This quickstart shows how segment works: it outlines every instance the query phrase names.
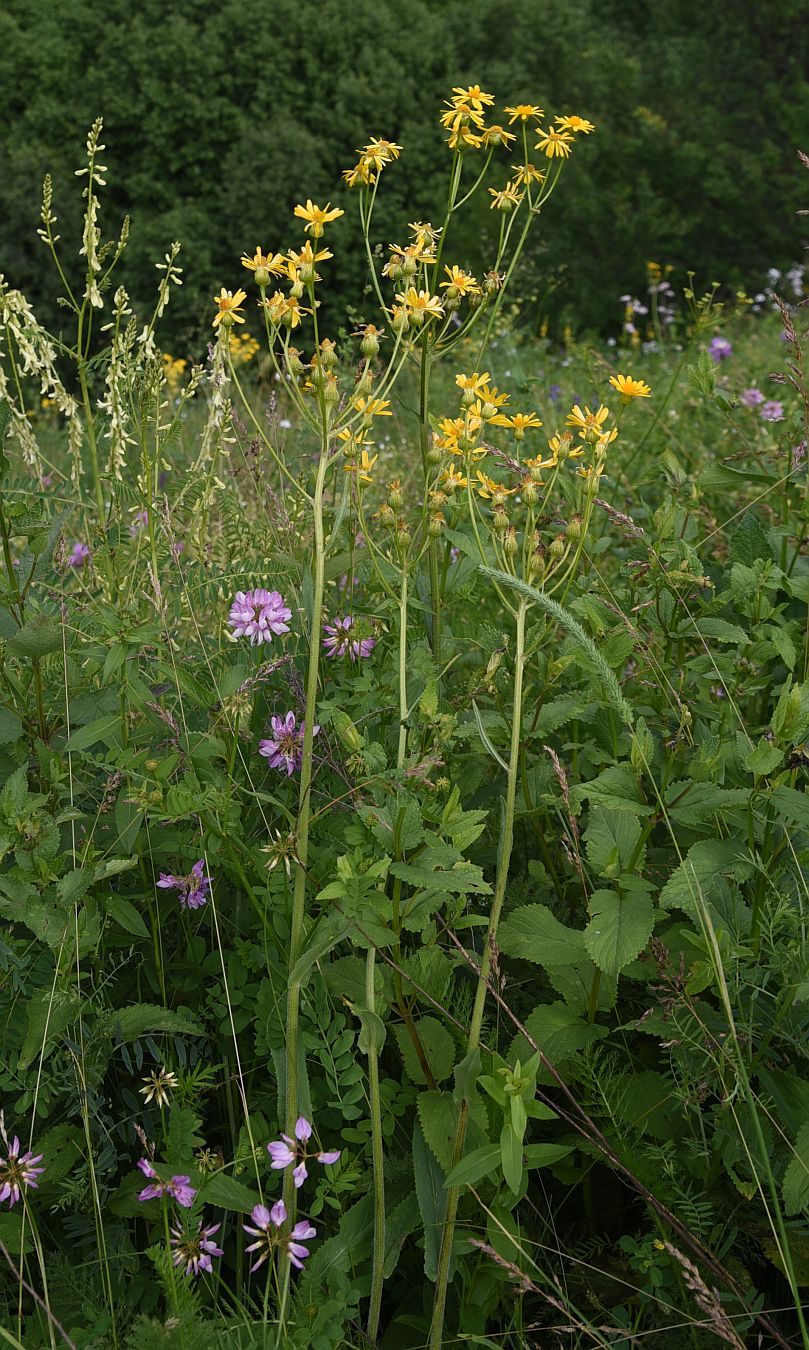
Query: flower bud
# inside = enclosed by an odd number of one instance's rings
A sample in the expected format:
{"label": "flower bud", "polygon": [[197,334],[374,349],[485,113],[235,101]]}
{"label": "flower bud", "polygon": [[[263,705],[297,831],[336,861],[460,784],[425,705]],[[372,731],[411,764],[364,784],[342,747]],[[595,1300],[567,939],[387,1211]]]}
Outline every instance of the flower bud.
{"label": "flower bud", "polygon": [[499,533],[505,532],[508,528],[508,518],[502,507],[496,505],[493,516],[492,523],[493,529]]}
{"label": "flower bud", "polygon": [[482,404],[482,416],[487,419],[497,416],[497,405],[490,401],[487,401]]}
{"label": "flower bud", "polygon": [[534,506],[538,499],[538,492],[536,482],[530,477],[522,483],[522,496],[527,505]]}
{"label": "flower bud", "polygon": [[288,367],[292,375],[297,378],[303,374],[306,368],[304,364],[301,360],[301,355],[299,349],[290,346],[287,350],[287,357]]}
{"label": "flower bud", "polygon": [[473,388],[465,388],[461,398],[461,406],[465,408],[470,407],[475,400],[475,393]]}
{"label": "flower bud", "polygon": [[300,299],[304,296],[304,285],[301,280],[297,280],[291,285],[290,294],[293,298]]}
{"label": "flower bud", "polygon": [[403,552],[409,548],[411,541],[411,536],[406,523],[402,518],[397,522],[396,533],[396,543]]}
{"label": "flower bud", "polygon": [[257,267],[254,273],[254,277],[257,285],[261,288],[266,288],[270,281],[270,273],[265,267]]}
{"label": "flower bud", "polygon": [[484,291],[472,291],[468,297],[468,303],[471,310],[475,310],[485,304],[488,297]]}
{"label": "flower bud", "polygon": [[355,394],[364,397],[370,393],[372,387],[373,381],[371,373],[368,369],[364,369],[361,374],[355,385]]}
{"label": "flower bud", "polygon": [[365,330],[361,343],[361,353],[367,358],[375,356],[379,350],[379,341],[376,333],[370,330],[375,326],[371,325]]}
{"label": "flower bud", "polygon": [[518,552],[518,543],[516,530],[514,526],[510,526],[506,532],[503,542],[504,553],[508,556],[513,557]]}
{"label": "flower bud", "polygon": [[340,740],[346,749],[355,753],[362,749],[364,743],[362,738],[350,717],[342,709],[336,708],[332,710],[332,724]]}
{"label": "flower bud", "polygon": [[378,513],[378,517],[381,523],[388,527],[392,527],[395,522],[395,517],[391,506],[386,503],[380,506]]}
{"label": "flower bud", "polygon": [[230,311],[226,311],[221,315],[220,324],[221,327],[229,328],[233,326],[235,322],[234,316]]}
{"label": "flower bud", "polygon": [[443,514],[439,512],[430,517],[428,525],[428,533],[431,538],[439,538],[446,524],[446,520]]}
{"label": "flower bud", "polygon": [[391,507],[397,510],[403,507],[404,499],[400,483],[396,481],[390,484],[389,493],[389,502]]}
{"label": "flower bud", "polygon": [[310,263],[302,263],[298,269],[299,280],[307,285],[312,283],[315,279],[315,271],[314,266]]}
{"label": "flower bud", "polygon": [[402,262],[401,267],[403,275],[410,277],[416,274],[417,268],[417,263],[412,257],[405,257]]}
{"label": "flower bud", "polygon": [[560,560],[564,555],[566,551],[566,544],[564,536],[558,534],[551,542],[549,546],[549,551],[551,558],[555,561]]}
{"label": "flower bud", "polygon": [[545,563],[544,556],[541,550],[537,549],[531,555],[528,562],[528,572],[529,578],[536,578],[541,576],[545,568]]}
{"label": "flower bud", "polygon": [[325,338],[320,342],[319,360],[324,369],[329,370],[333,368],[337,363],[338,359],[334,344],[331,340]]}
{"label": "flower bud", "polygon": [[339,401],[340,394],[339,388],[336,378],[330,371],[323,378],[323,397],[326,403],[335,404]]}
{"label": "flower bud", "polygon": [[576,515],[571,518],[566,527],[566,535],[572,541],[576,542],[581,538],[582,530],[581,516]]}
{"label": "flower bud", "polygon": [[425,456],[428,464],[435,465],[441,462],[442,458],[442,450],[433,443],[428,449]]}
{"label": "flower bud", "polygon": [[496,295],[502,287],[502,279],[500,275],[495,269],[485,274],[482,284],[483,293],[487,296]]}

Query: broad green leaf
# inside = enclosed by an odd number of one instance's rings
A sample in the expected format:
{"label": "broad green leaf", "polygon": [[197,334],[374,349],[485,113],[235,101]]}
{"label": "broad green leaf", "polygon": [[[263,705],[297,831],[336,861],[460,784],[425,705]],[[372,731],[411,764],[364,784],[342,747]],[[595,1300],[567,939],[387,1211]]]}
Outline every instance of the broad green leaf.
{"label": "broad green leaf", "polygon": [[809,1124],[804,1124],[798,1131],[792,1155],[784,1173],[783,1186],[784,1205],[787,1215],[797,1214],[809,1206]]}
{"label": "broad green leaf", "polygon": [[117,712],[101,716],[71,734],[65,745],[65,749],[73,752],[87,749],[101,741],[108,743],[120,740],[120,716]]}
{"label": "broad green leaf", "polygon": [[646,945],[653,931],[655,915],[654,905],[649,897],[641,894],[621,898],[614,891],[598,890],[590,897],[589,908],[591,918],[584,932],[584,942],[588,952],[595,965],[607,975],[616,975],[635,958]]}
{"label": "broad green leaf", "polygon": [[[429,1090],[419,1094],[417,1105],[419,1121],[425,1140],[443,1169],[448,1170],[452,1163],[453,1149],[458,1113],[458,1103],[448,1091]],[[471,1151],[486,1143],[487,1116],[485,1106],[481,1099],[473,1097],[470,1103],[466,1140],[467,1148]]]}
{"label": "broad green leaf", "polygon": [[405,1240],[413,1233],[419,1222],[420,1215],[418,1201],[415,1194],[412,1190],[386,1215],[385,1232],[385,1250],[383,1272],[386,1279],[393,1275],[397,1267],[400,1253]]}
{"label": "broad green leaf", "polygon": [[522,1142],[513,1129],[510,1121],[506,1121],[501,1131],[500,1140],[501,1166],[506,1183],[515,1195],[519,1192],[522,1179]]}
{"label": "broad green leaf", "polygon": [[328,1281],[330,1275],[345,1275],[365,1261],[371,1250],[373,1234],[373,1195],[367,1194],[342,1215],[336,1235],[314,1245],[304,1271],[298,1280],[298,1295],[304,1303],[317,1302],[322,1288]]}
{"label": "broad green leaf", "polygon": [[0,744],[10,744],[17,740],[22,734],[22,722],[18,715],[12,711],[4,708],[0,708]]}
{"label": "broad green leaf", "polygon": [[63,645],[62,631],[57,617],[53,615],[39,614],[34,616],[19,628],[14,637],[8,641],[7,650],[12,655],[35,660],[57,650],[61,650]]}
{"label": "broad green leaf", "polygon": [[[434,1080],[440,1083],[450,1076],[455,1061],[456,1047],[452,1036],[445,1026],[434,1017],[427,1016],[416,1019],[414,1026]],[[398,1024],[395,1030],[407,1074],[413,1082],[424,1085],[427,1081],[411,1035],[406,1025]]]}
{"label": "broad green leaf", "polygon": [[445,1187],[451,1187],[466,1185],[474,1185],[500,1167],[501,1153],[500,1144],[487,1144],[475,1149],[464,1157],[446,1176]]}
{"label": "broad green leaf", "polygon": [[79,1015],[80,1001],[74,991],[55,990],[53,994],[49,991],[30,1001],[27,1007],[28,1025],[18,1064],[19,1071],[24,1071],[40,1057],[46,1058],[53,1047],[53,1043]]}
{"label": "broad green leaf", "polygon": [[749,772],[757,776],[765,776],[771,774],[783,761],[785,753],[772,742],[762,737],[754,748],[748,751],[744,759],[744,768]]}
{"label": "broad green leaf", "polygon": [[446,1210],[447,1193],[444,1189],[444,1176],[432,1151],[427,1147],[420,1125],[416,1122],[413,1132],[413,1163],[415,1186],[424,1233],[424,1274],[433,1283],[436,1278],[441,1234]]}
{"label": "broad green leaf", "polygon": [[551,1062],[560,1061],[573,1056],[608,1034],[607,1028],[594,1023],[589,1023],[578,1017],[563,1003],[555,1002],[537,1006],[525,1021],[525,1026],[536,1045]]}
{"label": "broad green leaf", "polygon": [[412,886],[429,891],[446,892],[452,894],[491,894],[491,886],[484,880],[480,867],[466,862],[459,862],[450,868],[432,868],[401,862],[392,862],[389,869],[391,875],[405,881]]}
{"label": "broad green leaf", "polygon": [[512,913],[502,922],[498,931],[498,944],[506,955],[531,961],[546,967],[574,964],[586,955],[582,931],[568,928],[559,922],[547,906],[536,904],[522,907]]}
{"label": "broad green leaf", "polygon": [[771,794],[770,800],[781,815],[803,828],[809,830],[809,796],[803,792],[784,785],[778,785]]}
{"label": "broad green leaf", "polygon": [[574,1146],[548,1143],[524,1145],[523,1152],[526,1169],[536,1169],[552,1166],[571,1154]]}
{"label": "broad green leaf", "polygon": [[745,861],[746,845],[742,840],[730,839],[712,839],[699,841],[690,848],[684,860],[676,869],[660,893],[659,900],[661,907],[678,907],[690,913],[695,913],[700,898],[709,899],[716,889],[723,875],[743,876],[750,870],[750,864]]}
{"label": "broad green leaf", "polygon": [[681,623],[677,631],[679,636],[687,637],[697,635],[707,642],[708,647],[712,641],[725,642],[737,646],[750,644],[751,638],[738,626],[718,617],[709,617],[705,616],[694,621],[689,619]]}
{"label": "broad green leaf", "polygon": [[137,937],[148,938],[149,933],[143,918],[133,904],[123,897],[116,895],[110,895],[105,902],[106,912],[115,922],[127,932]]}
{"label": "broad green leaf", "polygon": [[306,943],[305,949],[289,973],[289,983],[291,987],[303,987],[307,982],[315,965],[345,938],[351,932],[351,926],[340,914],[327,914],[318,922]]}
{"label": "broad green leaf", "polygon": [[191,1014],[186,1012],[177,1012],[154,1005],[144,1004],[135,1004],[117,1010],[113,1016],[113,1029],[118,1040],[125,1042],[131,1042],[144,1035],[165,1032],[177,1035],[187,1035],[200,1036],[204,1034],[203,1028]]}
{"label": "broad green leaf", "polygon": [[207,1204],[238,1213],[249,1214],[255,1205],[260,1203],[259,1194],[226,1172],[217,1172],[201,1181],[199,1188],[199,1198]]}
{"label": "broad green leaf", "polygon": [[610,810],[597,804],[592,809],[585,835],[587,858],[596,874],[605,878],[614,878],[628,870],[633,859],[633,867],[642,868],[645,854],[645,848],[636,853],[637,846],[641,836],[641,827],[636,817],[627,812]]}

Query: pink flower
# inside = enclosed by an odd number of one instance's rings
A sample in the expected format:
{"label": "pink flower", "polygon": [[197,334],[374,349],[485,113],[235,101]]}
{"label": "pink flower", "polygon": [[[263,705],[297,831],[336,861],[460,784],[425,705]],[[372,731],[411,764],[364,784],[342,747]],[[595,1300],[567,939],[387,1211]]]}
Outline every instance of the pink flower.
{"label": "pink flower", "polygon": [[0,1159],[0,1203],[7,1201],[10,1209],[20,1198],[23,1188],[38,1188],[38,1178],[46,1169],[37,1165],[45,1155],[34,1155],[30,1150],[20,1154],[20,1140],[15,1135],[9,1147],[7,1159]]}
{"label": "pink flower", "polygon": [[784,416],[784,408],[782,402],[775,400],[768,400],[761,406],[760,415],[763,420],[770,422],[777,422],[783,420]]}
{"label": "pink flower", "polygon": [[[355,619],[351,614],[341,618],[337,618],[330,624],[324,624],[324,630],[328,636],[323,641],[323,646],[331,657],[339,657],[348,656],[352,662],[368,657],[376,644],[376,639],[368,632],[363,636],[360,625],[355,625]],[[349,635],[353,628],[354,632]]]}
{"label": "pink flower", "polygon": [[203,1227],[200,1219],[195,1235],[186,1235],[179,1226],[171,1228],[171,1245],[174,1249],[173,1262],[175,1267],[185,1266],[185,1276],[197,1276],[201,1271],[212,1272],[212,1257],[222,1257],[223,1251],[211,1240],[222,1225],[218,1224]]}
{"label": "pink flower", "polygon": [[91,552],[88,546],[78,540],[73,545],[69,554],[66,560],[69,567],[76,568],[80,568],[85,566],[91,556]]}
{"label": "pink flower", "polygon": [[[289,777],[300,767],[302,762],[305,721],[297,728],[295,714],[291,710],[283,717],[271,716],[272,738],[262,739],[259,743],[259,753],[267,759],[272,768],[285,768]],[[313,729],[313,735],[317,735],[321,728],[316,724]]]}
{"label": "pink flower", "polygon": [[174,1198],[183,1208],[191,1208],[197,1192],[195,1188],[190,1185],[190,1177],[182,1174],[172,1176],[166,1181],[162,1181],[151,1162],[147,1158],[143,1158],[138,1161],[137,1165],[144,1175],[155,1183],[144,1188],[138,1195],[138,1199],[142,1202],[167,1196]]}
{"label": "pink flower", "polygon": [[180,891],[180,908],[197,909],[206,903],[212,880],[204,874],[204,859],[200,859],[193,866],[189,875],[183,876],[160,873],[159,879],[156,884],[159,889],[175,889]]}
{"label": "pink flower", "polygon": [[291,1264],[299,1269],[303,1269],[303,1262],[309,1254],[308,1247],[301,1246],[301,1242],[316,1236],[316,1230],[305,1220],[296,1223],[288,1236],[282,1236],[281,1231],[287,1220],[287,1212],[283,1200],[278,1200],[269,1211],[264,1205],[256,1205],[250,1214],[255,1227],[243,1224],[244,1232],[259,1239],[245,1247],[246,1252],[259,1251],[260,1255],[251,1268],[251,1273],[258,1269],[277,1246],[284,1248]]}
{"label": "pink flower", "polygon": [[712,359],[717,363],[730,357],[732,353],[732,344],[724,337],[717,335],[712,338],[709,347],[709,353]]}
{"label": "pink flower", "polygon": [[740,396],[740,400],[743,405],[747,407],[754,407],[760,405],[765,401],[765,397],[761,390],[756,387],[751,387],[744,390]]}
{"label": "pink flower", "polygon": [[290,1138],[287,1134],[282,1134],[280,1140],[270,1142],[267,1146],[272,1170],[284,1170],[294,1163],[293,1180],[296,1188],[301,1188],[308,1175],[306,1160],[314,1157],[320,1164],[329,1165],[337,1161],[342,1153],[338,1150],[310,1152],[305,1148],[313,1133],[312,1126],[305,1117],[299,1116],[294,1129],[295,1139]]}
{"label": "pink flower", "polygon": [[291,610],[286,606],[280,592],[258,588],[246,592],[238,591],[230,609],[229,620],[234,637],[249,636],[252,646],[271,641],[273,637],[290,632],[288,621],[291,617]]}

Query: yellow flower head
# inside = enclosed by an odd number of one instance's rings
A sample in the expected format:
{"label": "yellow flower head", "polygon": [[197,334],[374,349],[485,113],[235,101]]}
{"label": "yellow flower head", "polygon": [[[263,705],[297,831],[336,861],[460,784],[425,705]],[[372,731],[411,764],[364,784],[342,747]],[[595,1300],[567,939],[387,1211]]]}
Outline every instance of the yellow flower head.
{"label": "yellow flower head", "polygon": [[543,424],[536,414],[532,412],[526,414],[516,413],[510,416],[500,413],[490,419],[491,424],[505,427],[514,430],[516,440],[522,440],[526,429],[540,428]]}
{"label": "yellow flower head", "polygon": [[371,456],[364,448],[358,461],[344,465],[344,471],[350,473],[356,474],[358,482],[368,485],[372,483],[372,479],[371,472],[378,459],[378,454]]}
{"label": "yellow flower head", "polygon": [[377,172],[381,172],[385,165],[398,159],[403,147],[383,138],[372,138],[361,152],[363,158],[372,165]]}
{"label": "yellow flower head", "polygon": [[457,489],[466,487],[468,483],[468,479],[460,471],[455,469],[454,461],[451,461],[449,465],[440,473],[439,480],[443,488],[449,493],[453,492]]}
{"label": "yellow flower head", "polygon": [[[312,266],[321,261],[327,260],[333,257],[331,251],[325,248],[314,249],[311,241],[307,240],[299,252],[289,250],[288,259],[297,269],[304,266]],[[278,274],[283,274],[284,268],[280,265]]]}
{"label": "yellow flower head", "polygon": [[455,380],[456,385],[465,393],[470,393],[476,396],[487,387],[490,376],[489,372],[478,373],[476,372],[471,375],[460,374],[456,375]]}
{"label": "yellow flower head", "polygon": [[441,234],[441,229],[435,227],[429,222],[413,222],[408,225],[409,230],[414,234],[416,246],[421,250],[428,252],[432,251],[437,244]]}
{"label": "yellow flower head", "polygon": [[502,145],[508,148],[510,142],[515,142],[516,138],[515,134],[508,131],[503,127],[497,124],[492,124],[482,132],[481,139],[484,147],[488,148],[492,146]]}
{"label": "yellow flower head", "polygon": [[649,397],[652,391],[644,381],[635,379],[629,376],[619,374],[610,378],[609,382],[626,400],[638,397]]}
{"label": "yellow flower head", "polygon": [[527,104],[520,104],[509,107],[505,107],[505,111],[509,116],[509,124],[513,124],[517,120],[524,122],[532,118],[540,118],[543,114],[543,109],[539,107]]}
{"label": "yellow flower head", "polygon": [[449,148],[453,150],[457,149],[461,150],[468,149],[480,149],[483,144],[483,140],[482,136],[472,132],[468,126],[462,125],[452,130],[448,139]]}
{"label": "yellow flower head", "polygon": [[259,284],[266,285],[270,274],[280,275],[283,271],[284,260],[282,254],[264,255],[259,245],[252,258],[243,254],[241,261],[243,266],[254,273]]}
{"label": "yellow flower head", "polygon": [[444,128],[452,133],[456,133],[461,129],[473,126],[479,129],[484,128],[485,122],[483,114],[469,105],[450,103],[444,112],[440,113],[440,121]]}
{"label": "yellow flower head", "polygon": [[545,179],[545,173],[540,170],[533,164],[527,163],[522,165],[512,166],[514,170],[514,178],[513,183],[508,186],[516,189],[522,186],[526,186],[534,182],[541,184]]}
{"label": "yellow flower head", "polygon": [[324,225],[336,219],[344,214],[343,210],[339,208],[331,209],[329,202],[325,209],[315,205],[311,199],[307,199],[306,206],[296,205],[294,209],[294,216],[304,219],[307,223],[304,229],[315,238],[322,237],[324,230]]}
{"label": "yellow flower head", "polygon": [[479,485],[477,489],[478,496],[486,500],[503,498],[517,491],[517,487],[506,488],[494,480],[481,470],[476,470],[476,476],[479,481]]}
{"label": "yellow flower head", "polygon": [[411,286],[406,292],[396,294],[395,299],[406,311],[411,322],[418,324],[422,323],[425,319],[442,318],[445,313],[439,297],[431,295],[427,290],[419,290]]}
{"label": "yellow flower head", "polygon": [[456,107],[470,105],[475,111],[482,111],[483,107],[494,105],[494,96],[481,90],[480,86],[476,85],[465,89],[461,87],[454,87],[452,91],[453,96],[450,102]]}
{"label": "yellow flower head", "polygon": [[567,116],[558,116],[554,119],[561,131],[567,131],[578,132],[584,134],[589,134],[595,130],[595,125],[588,121],[588,120],[576,115],[571,115]]}
{"label": "yellow flower head", "polygon": [[213,297],[213,303],[218,306],[218,311],[213,321],[213,326],[217,327],[223,323],[228,326],[234,323],[244,323],[244,317],[240,315],[239,311],[247,297],[246,292],[240,289],[234,293],[222,287],[218,296]]}
{"label": "yellow flower head", "polygon": [[374,398],[366,398],[362,396],[356,396],[352,402],[354,408],[360,412],[366,417],[383,416],[392,416],[389,400]]}
{"label": "yellow flower head", "polygon": [[566,419],[566,426],[571,427],[579,431],[579,435],[595,437],[602,434],[603,425],[609,415],[609,409],[602,404],[595,413],[587,405],[583,410],[579,405],[575,405]]}
{"label": "yellow flower head", "polygon": [[570,154],[570,147],[573,141],[573,136],[567,131],[550,128],[546,131],[541,128],[536,128],[540,137],[535,148],[544,152],[548,158],[558,157],[567,158]]}
{"label": "yellow flower head", "polygon": [[342,171],[342,177],[350,188],[355,188],[358,184],[367,185],[376,182],[376,174],[373,170],[373,165],[365,156],[361,156],[357,164],[348,169]]}
{"label": "yellow flower head", "polygon": [[568,430],[550,437],[548,444],[552,455],[552,466],[555,467],[560,458],[576,459],[582,457],[584,453],[584,447],[580,445],[574,447],[574,439],[572,431]]}
{"label": "yellow flower head", "polygon": [[510,211],[520,205],[523,195],[519,191],[517,185],[509,182],[505,188],[498,190],[488,187],[488,192],[492,196],[491,209],[502,211]]}
{"label": "yellow flower head", "polygon": [[479,284],[474,276],[457,266],[445,266],[444,270],[449,280],[440,282],[440,287],[446,289],[448,298],[481,293]]}

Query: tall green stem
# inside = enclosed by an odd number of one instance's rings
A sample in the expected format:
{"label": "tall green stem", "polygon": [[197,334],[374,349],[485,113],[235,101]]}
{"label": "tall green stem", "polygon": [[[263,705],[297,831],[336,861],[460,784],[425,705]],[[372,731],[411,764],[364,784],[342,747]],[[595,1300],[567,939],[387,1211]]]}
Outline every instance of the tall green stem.
{"label": "tall green stem", "polygon": [[[507,884],[512,846],[517,784],[519,773],[527,602],[521,599],[516,613],[516,635],[513,695],[513,714],[503,830],[495,888],[481,960],[475,1000],[467,1040],[467,1056],[473,1054],[479,1047],[493,949]],[[455,1225],[460,1194],[460,1187],[451,1187],[448,1192],[438,1263],[435,1294],[428,1350],[441,1350],[443,1343],[443,1328]],[[470,1108],[470,1097],[465,1095],[459,1106],[453,1149],[452,1166],[456,1165],[462,1156]]]}
{"label": "tall green stem", "polygon": [[379,1076],[379,1039],[376,1033],[377,1020],[375,1009],[375,947],[369,946],[366,963],[366,1007],[371,1015],[367,1032],[368,1044],[368,1071],[372,1134],[372,1161],[374,1204],[374,1223],[371,1291],[367,1327],[367,1338],[372,1345],[376,1343],[379,1326],[383,1286],[386,1227],[383,1144]]}
{"label": "tall green stem", "polygon": [[[301,954],[305,914],[309,829],[311,807],[310,796],[313,771],[313,732],[318,685],[325,570],[325,540],[323,510],[325,481],[328,464],[328,436],[324,417],[323,438],[313,500],[314,542],[314,567],[312,605],[309,634],[309,653],[305,697],[305,720],[296,833],[298,863],[294,884],[288,970],[293,970]],[[298,1074],[300,987],[297,981],[290,980],[287,993],[285,1129],[292,1137],[298,1113]],[[289,1214],[293,1213],[295,1199],[291,1170],[285,1176],[284,1197]]]}
{"label": "tall green stem", "polygon": [[[427,491],[429,468],[428,456],[430,432],[428,417],[429,405],[429,369],[430,355],[428,338],[423,339],[420,367],[419,417],[419,433],[425,496]],[[442,662],[441,601],[438,561],[439,540],[430,537],[429,548],[429,571],[432,622],[431,645],[434,659],[440,670]]]}

